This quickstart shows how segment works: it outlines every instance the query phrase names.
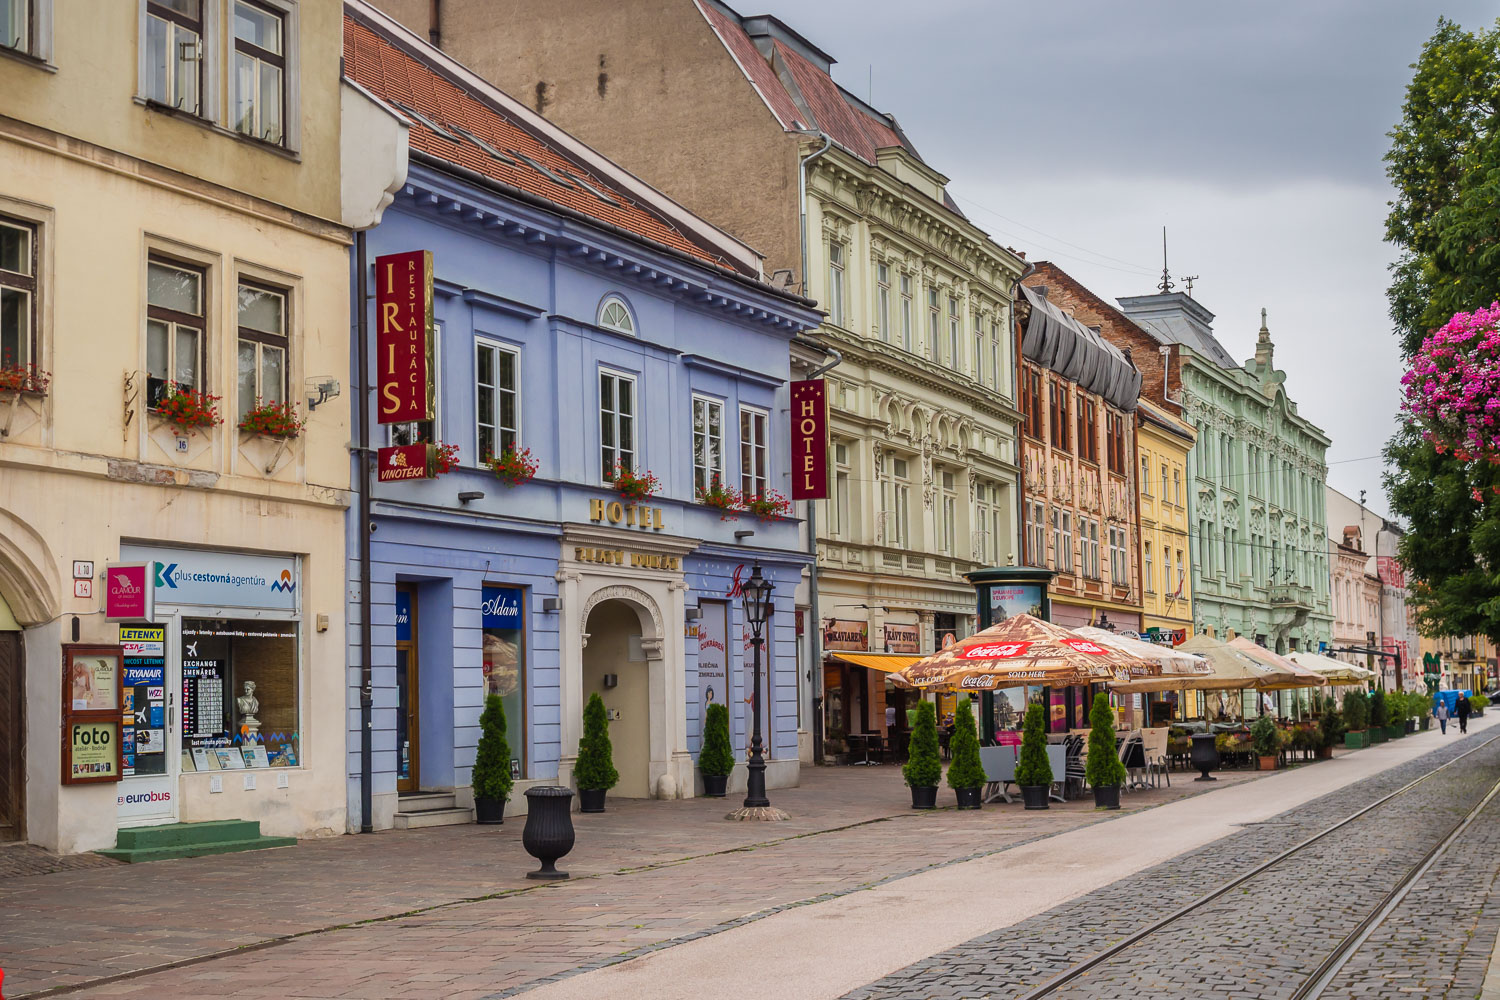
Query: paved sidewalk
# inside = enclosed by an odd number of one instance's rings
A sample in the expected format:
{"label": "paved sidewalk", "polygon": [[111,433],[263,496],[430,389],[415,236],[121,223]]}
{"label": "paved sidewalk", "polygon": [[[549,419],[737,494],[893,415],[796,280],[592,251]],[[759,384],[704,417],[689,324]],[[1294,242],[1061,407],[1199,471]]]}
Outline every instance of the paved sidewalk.
{"label": "paved sidewalk", "polygon": [[[520,820],[499,828],[468,826],[307,841],[295,848],[0,880],[0,968],[6,969],[6,996],[14,998],[269,943],[273,946],[85,988],[82,996],[480,996],[712,930],[764,911],[855,890],[897,876],[1099,822],[1090,799],[1027,814],[1019,804],[988,806],[978,812],[914,813],[897,768],[807,768],[802,788],[774,791],[773,800],[795,818],[783,824],[729,823],[721,818],[735,803],[702,799],[665,802],[614,800],[603,816],[575,816],[579,844],[561,865],[575,876],[567,884],[539,885],[523,877],[535,865],[520,846]],[[1226,772],[1216,785],[1193,784],[1188,774],[1173,774],[1173,786],[1124,796],[1125,814],[1257,778],[1255,772]]]}

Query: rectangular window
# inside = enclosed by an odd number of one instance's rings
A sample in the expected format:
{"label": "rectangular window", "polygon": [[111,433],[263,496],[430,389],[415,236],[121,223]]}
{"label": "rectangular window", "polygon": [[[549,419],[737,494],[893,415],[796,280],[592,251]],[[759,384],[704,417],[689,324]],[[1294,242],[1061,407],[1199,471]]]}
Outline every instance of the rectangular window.
{"label": "rectangular window", "polygon": [[238,331],[237,376],[238,413],[241,420],[253,407],[266,403],[285,404],[288,400],[288,366],[287,295],[283,290],[241,282],[238,286]]}
{"label": "rectangular window", "polygon": [[768,442],[768,416],[765,411],[742,407],[740,413],[741,491],[747,498],[764,496],[769,487]]}
{"label": "rectangular window", "polygon": [[1169,502],[1171,495],[1169,491],[1168,472],[1168,464],[1164,461],[1160,463],[1161,481],[1161,498],[1163,503]]}
{"label": "rectangular window", "polygon": [[850,485],[851,475],[848,446],[844,443],[836,443],[833,450],[835,467],[834,484],[834,494],[830,508],[830,533],[837,537],[847,537],[850,530]]}
{"label": "rectangular window", "polygon": [[[439,420],[442,390],[442,379],[437,379],[434,388],[434,420],[386,424],[389,445],[408,445],[420,443],[437,443],[439,439]],[[442,324],[434,324],[434,371],[442,372]]]}
{"label": "rectangular window", "polygon": [[901,311],[901,346],[909,352],[913,351],[914,326],[914,309],[912,287],[912,281],[911,276],[903,273],[900,277]]}
{"label": "rectangular window", "polygon": [[877,301],[876,316],[877,332],[881,340],[890,342],[892,333],[891,324],[891,290],[888,264],[880,263],[877,266]]}
{"label": "rectangular window", "polygon": [[984,343],[983,327],[980,315],[976,314],[973,317],[973,351],[971,377],[977,382],[981,382],[986,378],[985,368],[983,363]]}
{"label": "rectangular window", "polygon": [[481,464],[508,452],[519,450],[519,351],[482,338],[476,342],[476,451]]}
{"label": "rectangular window", "polygon": [[1069,449],[1069,411],[1068,398],[1070,390],[1067,384],[1055,379],[1049,379],[1048,384],[1051,423],[1050,428],[1050,440],[1053,447],[1065,451]]}
{"label": "rectangular window", "polygon": [[992,322],[990,328],[990,336],[991,340],[990,351],[991,370],[990,375],[990,385],[997,391],[1003,391],[1004,387],[1001,377],[1001,366],[1002,358],[1000,336],[999,337],[1000,326],[999,322]]}
{"label": "rectangular window", "polygon": [[910,543],[909,526],[909,497],[908,462],[904,459],[892,459],[892,479],[886,484],[885,511],[889,526],[887,533],[887,544],[903,548]]}
{"label": "rectangular window", "polygon": [[928,332],[929,350],[932,361],[940,364],[942,360],[941,353],[940,332],[941,316],[938,291],[934,289],[928,289]]}
{"label": "rectangular window", "polygon": [[1150,462],[1148,456],[1142,455],[1140,460],[1141,464],[1141,492],[1146,496],[1151,496],[1151,487],[1152,483],[1150,473]]}
{"label": "rectangular window", "polygon": [[[1173,567],[1172,550],[1164,546],[1162,550],[1163,564],[1163,593],[1169,595],[1173,593],[1174,583],[1172,572]],[[1148,577],[1147,590],[1150,590],[1150,576],[1148,567]]]}
{"label": "rectangular window", "polygon": [[1108,467],[1110,471],[1122,475],[1126,474],[1127,468],[1126,464],[1127,458],[1125,440],[1125,422],[1123,416],[1116,414],[1109,414],[1107,423],[1108,431]]}
{"label": "rectangular window", "polygon": [[482,663],[485,695],[499,694],[504,708],[508,732],[517,734],[507,741],[511,752],[510,768],[513,776],[525,779],[528,741],[526,682],[528,664],[524,624],[526,592],[524,588],[485,583],[482,587]]}
{"label": "rectangular window", "polygon": [[203,294],[204,274],[202,270],[162,258],[151,257],[148,262],[147,289],[147,403],[154,408],[173,386],[186,390],[202,391],[203,385],[203,357],[205,314]]}
{"label": "rectangular window", "polygon": [[1028,565],[1039,567],[1047,567],[1046,552],[1046,514],[1044,505],[1039,501],[1034,501],[1030,506],[1029,516],[1027,520],[1026,556]]}
{"label": "rectangular window", "polygon": [[1182,506],[1181,472],[1180,468],[1174,467],[1172,472],[1174,504],[1178,506]]}
{"label": "rectangular window", "polygon": [[1142,557],[1143,563],[1143,585],[1146,593],[1155,593],[1154,568],[1151,541],[1144,541]]}
{"label": "rectangular window", "polygon": [[845,255],[843,246],[837,243],[829,243],[828,304],[829,322],[838,326],[844,326],[845,262]]}
{"label": "rectangular window", "polygon": [[718,400],[694,395],[692,402],[692,441],[695,497],[700,493],[711,491],[715,484],[724,487],[723,421],[723,403]]}
{"label": "rectangular window", "polygon": [[948,365],[956,370],[961,367],[961,320],[958,299],[953,296],[948,297]]}
{"label": "rectangular window", "polygon": [[34,21],[36,13],[32,6],[32,0],[0,0],[0,44],[0,48],[6,48],[19,53],[35,55]]}
{"label": "rectangular window", "polygon": [[270,143],[281,144],[284,138],[286,69],[283,18],[279,13],[248,0],[234,0],[234,54],[232,124],[236,131]]}
{"label": "rectangular window", "polygon": [[1089,539],[1091,574],[1094,579],[1100,579],[1101,571],[1099,529],[1100,525],[1099,520],[1095,519],[1090,521],[1089,532]]}
{"label": "rectangular window", "polygon": [[1061,528],[1061,512],[1056,508],[1052,508],[1050,514],[1052,534],[1052,545],[1054,556],[1051,568],[1062,571],[1063,550]]}
{"label": "rectangular window", "polygon": [[[292,621],[200,619],[183,618],[181,631],[183,647],[191,651],[182,666],[182,749],[204,764],[199,770],[207,769],[304,766],[300,744],[298,624]],[[237,699],[248,692],[259,703],[252,714],[261,724],[258,743],[242,743]],[[136,761],[141,761],[140,741],[142,730],[136,730]],[[145,707],[136,702],[138,712]]]}
{"label": "rectangular window", "polygon": [[1173,583],[1173,593],[1180,595],[1184,585],[1187,566],[1184,557],[1184,551],[1179,549],[1175,550],[1176,560],[1176,577]]}
{"label": "rectangular window", "polygon": [[945,554],[954,554],[956,542],[956,507],[955,478],[952,472],[941,472],[941,493],[939,539],[939,551]]}
{"label": "rectangular window", "polygon": [[1074,568],[1072,522],[1072,514],[1068,511],[1061,511],[1060,516],[1062,545],[1058,568],[1062,572],[1072,573]]}
{"label": "rectangular window", "polygon": [[0,216],[0,368],[25,368],[39,363],[36,330],[37,259],[35,226]]}
{"label": "rectangular window", "polygon": [[148,0],[146,7],[145,64],[147,73],[144,90],[148,100],[197,115],[201,113],[202,69],[204,62],[202,0]]}
{"label": "rectangular window", "polygon": [[636,417],[636,381],[633,376],[601,369],[599,377],[600,444],[601,450],[601,477],[604,482],[610,482],[616,470],[636,471],[635,423]]}
{"label": "rectangular window", "polygon": [[1109,530],[1110,559],[1111,565],[1111,580],[1114,586],[1128,586],[1126,553],[1125,548],[1126,533],[1124,529],[1112,527]]}

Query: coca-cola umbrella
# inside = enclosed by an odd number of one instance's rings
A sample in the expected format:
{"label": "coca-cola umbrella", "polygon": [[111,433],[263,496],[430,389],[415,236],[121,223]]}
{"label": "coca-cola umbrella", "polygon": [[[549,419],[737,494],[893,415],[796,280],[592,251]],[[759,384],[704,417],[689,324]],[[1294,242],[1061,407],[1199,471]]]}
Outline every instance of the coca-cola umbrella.
{"label": "coca-cola umbrella", "polygon": [[943,688],[984,691],[1023,685],[1046,686],[1068,686],[1160,675],[1160,665],[1109,648],[1060,626],[1022,613],[989,627],[913,664],[892,676],[915,688]]}

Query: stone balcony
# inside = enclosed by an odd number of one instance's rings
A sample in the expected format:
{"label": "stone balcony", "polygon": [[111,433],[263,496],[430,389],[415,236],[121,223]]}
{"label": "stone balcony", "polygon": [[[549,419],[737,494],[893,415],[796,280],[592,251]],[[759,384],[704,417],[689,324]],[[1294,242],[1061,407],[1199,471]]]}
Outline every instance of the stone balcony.
{"label": "stone balcony", "polygon": [[1306,611],[1312,611],[1315,607],[1315,595],[1312,587],[1295,584],[1278,584],[1269,588],[1269,602],[1274,606],[1283,607]]}

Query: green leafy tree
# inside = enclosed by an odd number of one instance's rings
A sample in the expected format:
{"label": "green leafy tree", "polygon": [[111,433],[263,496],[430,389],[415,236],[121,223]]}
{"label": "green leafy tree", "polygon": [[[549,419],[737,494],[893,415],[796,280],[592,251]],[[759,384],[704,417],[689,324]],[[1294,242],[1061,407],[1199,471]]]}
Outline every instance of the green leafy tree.
{"label": "green leafy tree", "polygon": [[1042,705],[1033,703],[1027,709],[1023,730],[1022,744],[1015,771],[1015,782],[1022,787],[1050,786],[1055,779],[1046,750],[1045,711]]}
{"label": "green leafy tree", "polygon": [[931,702],[925,700],[918,703],[916,710],[916,721],[912,729],[907,761],[903,767],[903,775],[907,784],[912,787],[937,787],[942,774],[937,733],[935,708]]}
{"label": "green leafy tree", "polygon": [[612,746],[608,733],[608,720],[605,707],[599,695],[594,692],[586,705],[583,717],[583,732],[574,773],[579,788],[587,790],[606,790],[613,787],[620,779],[612,759]]}
{"label": "green leafy tree", "polygon": [[1276,756],[1280,747],[1280,740],[1278,728],[1273,718],[1269,715],[1260,715],[1251,726],[1251,738],[1253,749],[1258,756]]}
{"label": "green leafy tree", "polygon": [[985,774],[980,758],[977,732],[969,698],[960,696],[955,713],[954,727],[950,742],[952,760],[945,779],[949,787],[955,789],[979,788],[985,784]]}
{"label": "green leafy tree", "polygon": [[1110,707],[1107,694],[1102,692],[1096,695],[1090,714],[1091,731],[1089,736],[1085,778],[1092,787],[1108,787],[1123,784],[1127,776],[1126,770],[1118,755],[1113,713]]}
{"label": "green leafy tree", "polygon": [[[1404,354],[1414,355],[1427,332],[1444,324],[1454,313],[1486,306],[1500,298],[1500,228],[1495,223],[1495,205],[1500,203],[1500,24],[1477,33],[1442,18],[1416,61],[1385,163],[1395,193],[1386,222],[1386,239],[1399,250],[1387,299]],[[1476,503],[1474,493],[1493,497],[1489,487],[1500,485],[1500,466],[1439,453],[1410,426],[1388,443],[1386,486],[1393,512],[1408,525],[1399,549],[1423,634],[1438,636],[1481,634],[1500,642],[1500,503]]]}
{"label": "green leafy tree", "polygon": [[476,798],[508,801],[513,785],[511,770],[511,752],[507,738],[507,722],[501,695],[488,694],[479,720],[481,736],[476,749],[476,757],[471,776],[472,789]]}
{"label": "green leafy tree", "polygon": [[1364,691],[1348,691],[1344,694],[1342,711],[1345,726],[1347,731],[1356,732],[1363,732],[1369,724],[1369,701]]}
{"label": "green leafy tree", "polygon": [[706,714],[703,741],[698,763],[700,770],[704,775],[717,776],[728,776],[732,771],[735,761],[730,738],[728,709],[725,705],[715,702],[708,705]]}

